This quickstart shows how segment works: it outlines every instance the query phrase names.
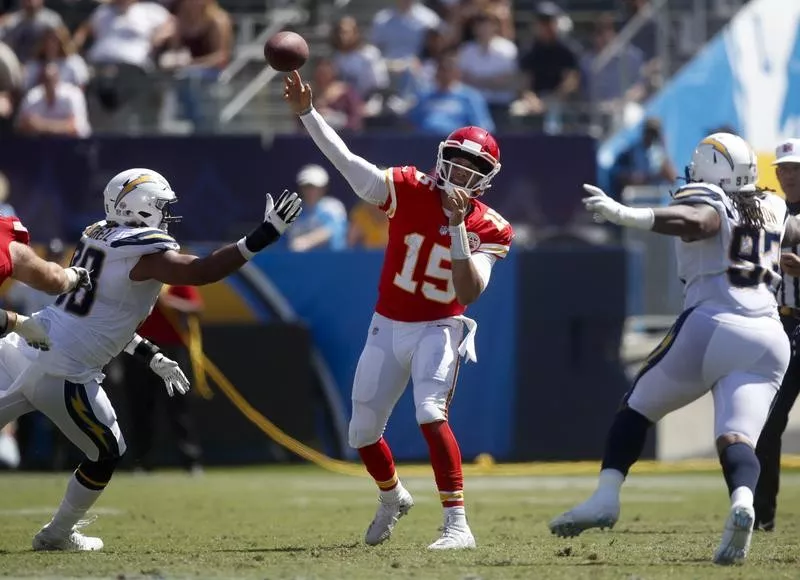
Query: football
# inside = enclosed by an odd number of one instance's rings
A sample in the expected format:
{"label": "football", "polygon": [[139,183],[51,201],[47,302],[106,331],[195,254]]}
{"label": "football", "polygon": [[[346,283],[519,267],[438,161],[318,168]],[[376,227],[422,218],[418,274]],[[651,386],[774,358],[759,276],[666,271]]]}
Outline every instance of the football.
{"label": "football", "polygon": [[264,49],[264,53],[268,64],[277,71],[288,72],[298,69],[306,62],[309,57],[309,49],[307,44],[303,37],[296,33],[288,31],[282,31],[272,36],[266,43]]}

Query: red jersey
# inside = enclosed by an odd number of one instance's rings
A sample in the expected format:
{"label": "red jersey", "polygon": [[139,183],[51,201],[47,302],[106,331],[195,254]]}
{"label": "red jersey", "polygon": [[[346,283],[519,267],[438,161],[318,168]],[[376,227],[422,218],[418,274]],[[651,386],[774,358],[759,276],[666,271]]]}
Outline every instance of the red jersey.
{"label": "red jersey", "polygon": [[[466,308],[457,301],[451,271],[449,221],[443,210],[439,189],[432,177],[407,166],[387,169],[386,178],[389,195],[381,209],[389,216],[389,234],[380,281],[376,312],[390,319],[405,322],[430,321],[463,314]],[[496,212],[477,199],[472,201],[472,209],[465,218],[470,248],[473,253],[482,252],[501,258],[507,255],[513,235],[512,227]]]}
{"label": "red jersey", "polygon": [[[143,337],[159,345],[165,345],[172,346],[184,344],[178,332],[170,322],[161,308],[165,308],[157,302],[150,315],[145,320],[138,329],[137,333]],[[197,288],[193,286],[186,286],[178,285],[176,286],[169,286],[166,291],[168,295],[183,299],[197,305],[202,305],[202,298]]]}
{"label": "red jersey", "polygon": [[13,264],[10,252],[10,243],[13,241],[29,245],[30,241],[30,236],[28,231],[18,218],[14,217],[0,217],[0,284],[12,276],[13,270]]}

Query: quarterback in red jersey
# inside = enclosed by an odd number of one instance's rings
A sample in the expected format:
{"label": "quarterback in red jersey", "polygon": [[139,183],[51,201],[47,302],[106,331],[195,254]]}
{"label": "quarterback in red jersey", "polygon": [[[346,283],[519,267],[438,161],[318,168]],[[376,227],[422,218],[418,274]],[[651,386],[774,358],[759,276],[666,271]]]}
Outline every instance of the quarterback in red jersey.
{"label": "quarterback in red jersey", "polygon": [[498,145],[492,135],[479,127],[465,127],[454,132],[439,145],[435,177],[406,166],[382,170],[352,152],[313,107],[311,90],[295,70],[285,81],[284,97],[322,152],[342,174],[359,197],[382,208],[389,218],[389,238],[379,285],[379,298],[354,378],[349,440],[379,487],[379,508],[365,535],[366,544],[377,545],[389,538],[396,523],[415,503],[398,478],[391,452],[383,433],[391,411],[411,378],[418,423],[428,445],[432,467],[444,512],[442,535],[428,549],[475,548],[475,541],[465,516],[462,466],[459,448],[447,418],[462,355],[476,361],[474,342],[476,323],[463,315],[467,305],[475,301],[486,288],[495,261],[507,255],[513,235],[510,225],[497,213],[478,200],[500,169]]}
{"label": "quarterback in red jersey", "polygon": [[[73,290],[80,285],[88,285],[90,280],[89,273],[83,268],[64,268],[56,263],[43,260],[29,247],[30,237],[28,231],[17,217],[1,216],[0,221],[0,284],[11,278],[26,284],[35,289],[55,296]],[[10,311],[0,310],[0,337],[15,331],[32,347],[47,350],[50,344],[46,331],[38,321]]]}

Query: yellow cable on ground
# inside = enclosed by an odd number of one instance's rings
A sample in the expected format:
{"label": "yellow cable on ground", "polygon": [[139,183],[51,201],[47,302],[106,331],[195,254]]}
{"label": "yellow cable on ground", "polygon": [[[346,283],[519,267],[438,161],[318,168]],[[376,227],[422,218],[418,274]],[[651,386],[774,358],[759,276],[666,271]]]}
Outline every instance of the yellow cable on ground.
{"label": "yellow cable on ground", "polygon": [[203,363],[210,377],[243,415],[260,429],[269,437],[283,447],[301,457],[325,469],[338,473],[350,475],[364,475],[364,469],[352,463],[331,458],[322,453],[315,450],[288,435],[265,417],[247,401],[213,362],[203,355]]}
{"label": "yellow cable on ground", "polygon": [[[177,314],[169,307],[164,308],[156,305],[171,327],[178,333],[181,340],[188,350],[192,367],[193,379],[193,386],[201,397],[207,400],[213,399],[213,393],[208,384],[203,362],[202,334],[197,314],[187,314],[188,334],[182,329]],[[161,295],[165,295],[167,290],[162,289]],[[165,285],[165,289],[170,287]]]}
{"label": "yellow cable on ground", "polygon": [[[198,394],[204,399],[209,400],[214,396],[208,384],[204,361],[204,356],[202,344],[202,335],[198,315],[191,314],[187,317],[188,331],[188,347],[192,368],[194,381]],[[172,325],[173,322],[168,315],[168,320]],[[184,340],[183,335],[180,339]],[[173,327],[177,326],[173,323]]]}
{"label": "yellow cable on ground", "polygon": [[[238,410],[252,423],[277,444],[300,457],[326,470],[339,474],[364,477],[368,475],[362,465],[332,458],[308,446],[287,434],[250,404],[216,365],[199,349],[198,360],[209,377]],[[592,475],[599,472],[600,461],[548,462],[541,462],[510,464],[496,464],[488,453],[476,457],[476,463],[464,464],[464,473],[468,475],[519,476],[570,475]],[[649,460],[637,462],[632,471],[639,474],[670,474],[715,471],[720,467],[717,458],[707,458],[669,462]],[[402,476],[426,477],[431,475],[431,468],[427,465],[403,465]],[[783,455],[782,466],[786,468],[800,468],[800,456]],[[173,324],[186,345],[190,339],[184,331]]]}

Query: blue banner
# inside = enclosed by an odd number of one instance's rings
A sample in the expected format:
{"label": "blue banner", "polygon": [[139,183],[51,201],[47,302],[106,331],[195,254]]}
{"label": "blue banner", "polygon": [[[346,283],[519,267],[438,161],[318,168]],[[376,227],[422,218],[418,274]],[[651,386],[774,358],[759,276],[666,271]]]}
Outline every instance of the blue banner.
{"label": "blue banner", "polygon": [[[301,254],[268,251],[260,254],[253,262],[268,282],[268,287],[258,282],[251,284],[251,301],[264,300],[263,307],[254,309],[263,320],[269,319],[277,311],[290,311],[309,326],[315,343],[331,374],[348,420],[350,412],[350,391],[358,359],[364,344],[377,295],[377,285],[383,256],[381,252],[312,252]],[[517,258],[513,253],[496,265],[489,287],[467,314],[477,320],[479,326],[476,340],[479,363],[462,365],[450,416],[453,428],[459,438],[464,456],[468,459],[485,452],[500,457],[508,457],[512,448],[514,405],[516,382],[516,272]],[[399,402],[389,424],[386,437],[398,459],[420,459],[427,455],[425,443],[417,426],[410,387]]]}
{"label": "blue banner", "polygon": [[[679,172],[687,165],[698,142],[707,134],[724,127],[738,133],[750,143],[763,159],[759,166],[762,185],[776,187],[774,173],[769,165],[774,149],[783,138],[800,137],[800,3],[783,0],[754,0],[742,8],[725,28],[718,34],[645,105],[644,117],[656,117],[662,121],[669,154]],[[642,123],[616,133],[602,144],[598,156],[603,184],[608,185],[609,169],[617,157],[640,138]]]}

